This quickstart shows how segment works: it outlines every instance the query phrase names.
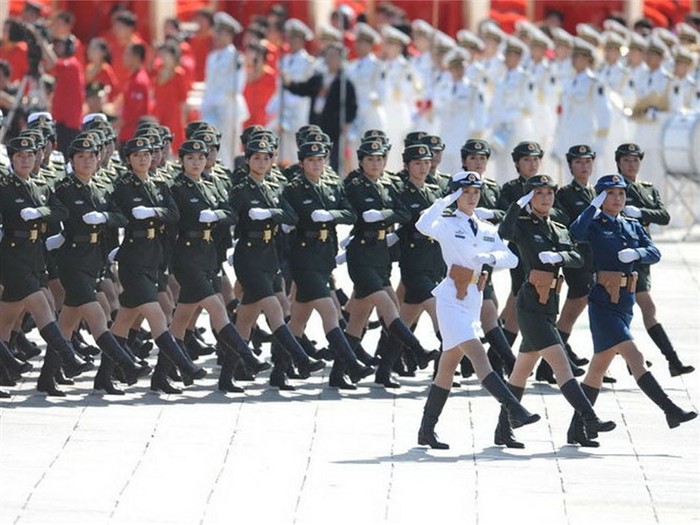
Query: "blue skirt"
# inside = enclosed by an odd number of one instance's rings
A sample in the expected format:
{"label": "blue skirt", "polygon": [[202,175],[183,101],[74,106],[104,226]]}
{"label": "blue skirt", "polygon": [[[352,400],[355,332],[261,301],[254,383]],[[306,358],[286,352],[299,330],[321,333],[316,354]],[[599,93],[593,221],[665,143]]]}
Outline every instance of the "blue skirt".
{"label": "blue skirt", "polygon": [[603,352],[625,341],[633,339],[630,327],[633,315],[633,308],[635,301],[635,296],[621,289],[619,304],[612,304],[606,291],[599,285],[595,285],[590,293],[588,308],[590,328],[592,335],[594,349],[595,353]]}

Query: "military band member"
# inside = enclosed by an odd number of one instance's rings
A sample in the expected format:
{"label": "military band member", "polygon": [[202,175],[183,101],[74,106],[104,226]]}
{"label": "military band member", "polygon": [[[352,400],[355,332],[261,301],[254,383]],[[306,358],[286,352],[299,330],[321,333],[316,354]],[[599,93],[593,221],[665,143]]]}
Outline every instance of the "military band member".
{"label": "military band member", "polygon": [[[518,427],[538,421],[540,417],[527,411],[512,394],[497,374],[493,372],[479,339],[480,325],[479,320],[481,305],[481,272],[484,264],[503,267],[513,267],[517,262],[517,258],[500,239],[494,226],[479,220],[474,213],[479,197],[481,182],[479,175],[474,172],[460,172],[453,177],[449,195],[433,203],[421,216],[416,224],[416,229],[424,235],[437,240],[440,244],[443,260],[448,268],[448,276],[431,292],[435,297],[438,322],[442,339],[442,353],[437,374],[429,390],[418,435],[418,443],[436,449],[448,449],[449,445],[439,441],[435,431],[435,426],[449,395],[455,370],[463,356],[467,356],[472,362],[482,386],[500,402],[510,425]],[[455,202],[458,208],[452,212],[447,212],[447,207]]]}
{"label": "military band member", "polygon": [[[640,388],[649,398],[663,410],[669,427],[674,428],[698,416],[694,411],[687,412],[673,403],[650,372],[646,370],[643,356],[634,343],[630,329],[635,299],[635,276],[634,269],[636,263],[651,264],[659,262],[660,254],[641,224],[633,219],[627,219],[621,214],[626,204],[626,192],[627,184],[621,175],[601,176],[594,189],[598,194],[587,208],[571,225],[571,231],[575,239],[589,244],[597,281],[590,291],[589,300],[589,319],[594,348],[594,354],[581,387],[592,404],[596,401],[601,385],[603,375],[616,355],[620,354],[625,360]],[[584,429],[579,414],[574,414],[567,436],[567,441],[586,447],[597,447],[598,443]]]}
{"label": "military band member", "polygon": [[[523,338],[513,371],[509,378],[509,386],[517,398],[521,398],[528,378],[540,358],[544,358],[552,368],[561,392],[584,421],[584,431],[589,438],[595,438],[599,432],[606,432],[615,429],[615,423],[599,420],[588,399],[574,377],[555,324],[559,302],[559,290],[562,279],[559,275],[559,267],[581,267],[584,260],[577,250],[566,227],[552,220],[550,213],[554,203],[556,185],[548,175],[535,175],[526,180],[524,189],[527,193],[510,206],[499,228],[499,233],[517,246],[525,280],[517,295],[517,315]],[[524,448],[523,444],[515,440],[507,418],[502,413],[495,431],[495,443],[510,448]],[[526,214],[522,212],[527,205],[531,211]]]}

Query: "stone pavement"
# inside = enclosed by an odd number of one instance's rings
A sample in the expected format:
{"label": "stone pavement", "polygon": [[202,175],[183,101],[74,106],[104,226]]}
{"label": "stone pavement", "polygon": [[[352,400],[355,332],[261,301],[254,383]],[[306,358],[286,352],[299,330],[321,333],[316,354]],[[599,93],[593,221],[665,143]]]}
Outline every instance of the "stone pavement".
{"label": "stone pavement", "polygon": [[[415,439],[429,378],[426,371],[391,393],[364,381],[358,392],[342,393],[325,388],[326,374],[300,385],[296,392],[282,393],[269,389],[261,378],[243,394],[226,396],[216,391],[213,361],[204,362],[212,374],[178,396],[160,397],[150,392],[144,379],[123,397],[104,397],[91,393],[92,372],[79,379],[65,399],[47,399],[33,390],[38,370],[28,374],[25,382],[12,389],[16,396],[0,404],[0,524],[14,524],[274,524],[477,523],[481,525],[516,523],[563,524],[686,524],[700,522],[700,420],[669,431],[661,411],[642,395],[618,358],[611,369],[619,383],[603,390],[596,407],[601,416],[617,421],[617,430],[601,436],[599,449],[580,449],[566,444],[565,434],[572,411],[555,388],[537,383],[527,388],[524,405],[543,416],[541,422],[516,431],[527,446],[524,450],[503,450],[491,444],[498,407],[471,378],[452,393],[437,429],[451,447],[447,452],[417,448]],[[685,362],[700,367],[696,344],[700,338],[700,243],[662,243],[663,261],[654,268],[654,293],[661,319]],[[652,371],[674,400],[687,409],[698,409],[698,373],[671,379],[663,358],[650,341],[638,315],[633,322],[639,345],[653,364]],[[591,351],[586,317],[571,336],[574,348],[583,355]],[[427,322],[421,322],[417,334],[426,343],[436,344]],[[500,298],[505,296],[507,273],[495,277]],[[371,350],[378,335],[376,329],[366,335]],[[344,269],[340,271],[341,286],[351,291]],[[311,335],[323,342],[317,321]]]}

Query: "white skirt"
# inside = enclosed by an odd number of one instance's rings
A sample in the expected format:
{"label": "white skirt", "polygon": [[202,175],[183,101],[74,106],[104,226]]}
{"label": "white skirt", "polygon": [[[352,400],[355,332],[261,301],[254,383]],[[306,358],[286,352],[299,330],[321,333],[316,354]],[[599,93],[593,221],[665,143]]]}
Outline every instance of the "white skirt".
{"label": "white skirt", "polygon": [[442,300],[438,297],[436,301],[436,309],[439,328],[442,339],[442,350],[445,351],[453,349],[462,343],[470,340],[480,338],[483,333],[480,320],[480,308],[468,307],[455,301],[450,301]]}

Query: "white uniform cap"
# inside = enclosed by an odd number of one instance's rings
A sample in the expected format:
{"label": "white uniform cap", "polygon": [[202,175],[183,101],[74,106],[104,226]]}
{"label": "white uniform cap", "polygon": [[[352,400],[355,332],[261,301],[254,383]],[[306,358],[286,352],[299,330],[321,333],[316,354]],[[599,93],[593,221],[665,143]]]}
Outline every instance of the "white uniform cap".
{"label": "white uniform cap", "polygon": [[284,26],[284,30],[291,35],[299,36],[300,37],[307,41],[313,40],[314,35],[310,28],[300,20],[295,18],[291,18],[286,21]]}
{"label": "white uniform cap", "polygon": [[672,54],[674,61],[683,63],[684,62],[693,65],[697,63],[697,53],[694,53],[688,49],[681,46],[676,46],[673,51]]}
{"label": "white uniform cap", "polygon": [[596,49],[591,43],[580,37],[575,37],[573,40],[573,53],[582,53],[587,55],[591,57],[595,57]]}
{"label": "white uniform cap", "polygon": [[51,113],[47,112],[35,112],[30,114],[27,118],[27,124],[29,124],[41,119],[42,119],[48,122],[54,122]]}
{"label": "white uniform cap", "polygon": [[534,26],[529,34],[531,42],[530,45],[533,46],[538,45],[547,49],[553,49],[554,45],[553,41],[541,30]]}
{"label": "white uniform cap", "polygon": [[522,19],[515,22],[515,29],[519,37],[526,36],[531,36],[534,32],[538,30],[537,26],[528,20]]}
{"label": "white uniform cap", "polygon": [[662,39],[656,34],[652,34],[647,42],[647,51],[656,53],[660,54],[664,57],[668,55],[669,51],[668,47]]}
{"label": "white uniform cap", "polygon": [[463,64],[468,61],[470,56],[468,51],[460,47],[456,47],[447,52],[447,53],[443,59],[443,67],[448,68],[452,65]]}
{"label": "white uniform cap", "polygon": [[416,19],[412,21],[411,26],[412,34],[415,35],[419,34],[428,37],[432,37],[435,30],[429,23],[424,20],[420,19]]}
{"label": "white uniform cap", "polygon": [[661,27],[657,27],[652,30],[652,35],[657,36],[662,40],[663,40],[667,47],[672,47],[680,43],[679,38],[673,33],[667,29]]}
{"label": "white uniform cap", "polygon": [[342,33],[338,29],[327,23],[322,23],[317,26],[316,36],[321,40],[328,40],[338,42],[342,42],[343,38]]}
{"label": "white uniform cap", "polygon": [[554,27],[551,31],[554,42],[556,44],[564,45],[568,47],[573,47],[573,36],[562,28]]}
{"label": "white uniform cap", "polygon": [[612,19],[608,19],[603,22],[603,28],[608,31],[614,32],[624,37],[627,37],[629,33],[629,29],[625,26],[616,20]]}
{"label": "white uniform cap", "polygon": [[387,25],[382,28],[381,32],[383,38],[385,42],[391,42],[398,43],[404,45],[408,45],[411,41],[410,37],[403,32],[396,28],[389,25]]}
{"label": "white uniform cap", "polygon": [[456,46],[456,41],[448,35],[441,31],[436,31],[433,38],[434,46],[437,51],[445,53]]}
{"label": "white uniform cap", "polygon": [[509,36],[506,41],[505,52],[514,52],[518,53],[522,55],[527,52],[527,47],[524,42],[517,38],[513,36]]}
{"label": "white uniform cap", "polygon": [[240,23],[233,17],[227,13],[222,11],[218,11],[214,16],[214,25],[230,30],[233,34],[237,34],[242,31],[242,27]]}
{"label": "white uniform cap", "polygon": [[613,31],[605,31],[602,35],[603,44],[607,48],[620,48],[626,45],[626,42],[624,37],[618,33]]}
{"label": "white uniform cap", "polygon": [[700,42],[700,32],[699,32],[691,26],[684,22],[682,22],[676,25],[676,31],[681,41],[686,41],[690,43],[696,43]]}
{"label": "white uniform cap", "polygon": [[576,30],[578,37],[582,38],[595,47],[599,46],[601,42],[601,35],[594,27],[589,24],[584,23],[580,23],[576,25]]}
{"label": "white uniform cap", "polygon": [[106,114],[102,113],[91,113],[85,115],[82,120],[82,125],[84,125],[95,120],[100,120],[106,122],[108,122],[108,118]]}
{"label": "white uniform cap", "polygon": [[636,49],[644,51],[647,49],[648,43],[646,38],[638,33],[634,32],[630,32],[629,36],[628,49]]}
{"label": "white uniform cap", "polygon": [[466,48],[471,49],[483,50],[485,47],[482,39],[477,36],[476,34],[469,30],[465,29],[462,29],[458,31],[456,36],[458,45]]}
{"label": "white uniform cap", "polygon": [[495,23],[491,21],[487,21],[481,25],[481,33],[482,38],[490,37],[495,39],[499,41],[499,42],[504,40],[509,36]]}
{"label": "white uniform cap", "polygon": [[367,24],[363,22],[361,22],[355,25],[355,34],[357,39],[361,39],[369,42],[375,44],[381,40],[380,34]]}

